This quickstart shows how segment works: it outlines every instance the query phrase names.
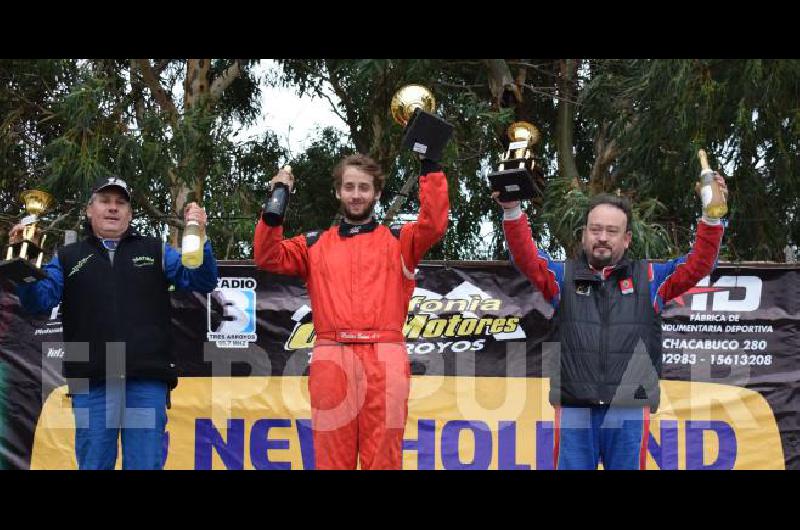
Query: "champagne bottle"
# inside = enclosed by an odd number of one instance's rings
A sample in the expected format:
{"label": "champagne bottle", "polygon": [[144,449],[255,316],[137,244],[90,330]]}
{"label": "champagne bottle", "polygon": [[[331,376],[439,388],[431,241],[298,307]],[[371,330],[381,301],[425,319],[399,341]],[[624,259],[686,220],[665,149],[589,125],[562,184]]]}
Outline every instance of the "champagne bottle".
{"label": "champagne bottle", "polygon": [[727,214],[727,206],[725,198],[717,182],[714,177],[714,171],[710,169],[705,150],[699,149],[698,154],[702,169],[700,174],[701,182],[701,187],[700,191],[703,208],[703,212],[708,218],[718,219]]}
{"label": "champagne bottle", "polygon": [[199,222],[195,220],[189,220],[186,223],[182,240],[181,249],[181,259],[183,266],[192,269],[200,267],[203,262],[203,247],[206,239],[204,227],[200,226]]}
{"label": "champagne bottle", "polygon": [[[281,182],[274,183],[274,185],[262,210],[262,218],[268,226],[281,226],[283,222],[288,204],[291,191],[287,185]],[[282,168],[291,174],[291,166],[287,165]]]}

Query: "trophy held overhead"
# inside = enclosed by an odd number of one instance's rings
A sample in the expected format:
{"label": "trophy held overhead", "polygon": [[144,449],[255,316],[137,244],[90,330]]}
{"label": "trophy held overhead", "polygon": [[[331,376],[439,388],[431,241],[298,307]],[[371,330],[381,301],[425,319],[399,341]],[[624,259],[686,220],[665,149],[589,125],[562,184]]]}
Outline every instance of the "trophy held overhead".
{"label": "trophy held overhead", "polygon": [[391,101],[391,111],[393,119],[405,129],[402,146],[413,151],[422,157],[437,162],[441,161],[444,149],[453,134],[454,126],[433,114],[436,105],[434,96],[428,89],[420,85],[406,85],[397,91]]}
{"label": "trophy held overhead", "polygon": [[520,200],[541,198],[544,192],[544,174],[540,167],[536,165],[531,150],[540,138],[540,133],[535,126],[527,122],[519,121],[511,124],[507,131],[510,142],[507,151],[498,167],[497,171],[491,173],[487,176],[492,191],[499,192],[499,200],[505,202]]}

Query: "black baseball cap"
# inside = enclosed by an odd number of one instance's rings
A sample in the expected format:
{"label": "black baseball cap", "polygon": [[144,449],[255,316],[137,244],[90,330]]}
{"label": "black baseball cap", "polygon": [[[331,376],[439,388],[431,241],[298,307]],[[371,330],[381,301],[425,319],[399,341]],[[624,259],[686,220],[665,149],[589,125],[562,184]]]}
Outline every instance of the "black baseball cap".
{"label": "black baseball cap", "polygon": [[102,177],[95,181],[92,191],[94,193],[113,187],[119,188],[123,193],[129,202],[131,202],[131,197],[128,185],[125,181],[118,177],[111,174],[110,176]]}

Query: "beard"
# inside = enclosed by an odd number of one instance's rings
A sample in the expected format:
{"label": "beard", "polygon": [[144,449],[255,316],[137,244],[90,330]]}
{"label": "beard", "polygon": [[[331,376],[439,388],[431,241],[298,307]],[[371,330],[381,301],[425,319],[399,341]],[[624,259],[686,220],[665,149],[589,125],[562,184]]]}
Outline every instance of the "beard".
{"label": "beard", "polygon": [[[596,269],[601,269],[607,266],[612,264],[613,260],[613,255],[612,251],[609,247],[601,246],[595,246],[592,250],[591,254],[589,254],[588,259],[590,265]],[[595,255],[595,250],[600,248],[608,250],[608,254],[603,257],[599,257]]]}
{"label": "beard", "polygon": [[590,264],[594,269],[599,270],[604,268],[612,263],[612,258],[609,256],[605,258],[600,258],[592,257],[588,260]]}
{"label": "beard", "polygon": [[350,221],[361,222],[366,220],[370,218],[373,214],[377,199],[370,203],[366,205],[366,206],[361,213],[355,213],[348,209],[348,208],[344,202],[340,202],[340,212],[343,214],[346,221]]}

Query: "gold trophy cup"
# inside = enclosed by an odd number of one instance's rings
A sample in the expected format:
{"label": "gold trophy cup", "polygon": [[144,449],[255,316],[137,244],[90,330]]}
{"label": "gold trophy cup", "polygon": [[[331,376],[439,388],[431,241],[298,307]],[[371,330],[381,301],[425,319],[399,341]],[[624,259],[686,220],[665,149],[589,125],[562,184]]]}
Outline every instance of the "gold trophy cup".
{"label": "gold trophy cup", "polygon": [[47,277],[41,270],[42,261],[44,256],[43,246],[47,236],[37,226],[41,214],[50,208],[54,201],[53,197],[49,193],[38,190],[29,190],[21,193],[20,198],[24,202],[27,215],[21,222],[24,226],[21,240],[10,243],[5,252],[5,258],[0,264],[0,277],[4,277],[18,283],[23,282],[29,283]]}
{"label": "gold trophy cup", "polygon": [[507,130],[508,137],[510,141],[508,149],[500,163],[497,171],[490,173],[488,177],[492,191],[500,191],[499,200],[505,202],[537,198],[543,196],[544,186],[544,175],[540,168],[535,164],[531,149],[540,140],[540,134],[537,128],[528,122],[520,121],[511,124]]}
{"label": "gold trophy cup", "polygon": [[452,125],[433,114],[436,102],[432,93],[424,86],[411,84],[404,86],[394,94],[390,106],[393,119],[405,129],[402,146],[410,149],[423,157],[437,162],[441,160],[443,151],[453,132]]}

